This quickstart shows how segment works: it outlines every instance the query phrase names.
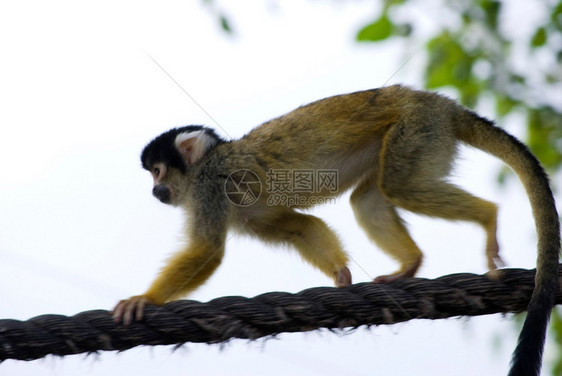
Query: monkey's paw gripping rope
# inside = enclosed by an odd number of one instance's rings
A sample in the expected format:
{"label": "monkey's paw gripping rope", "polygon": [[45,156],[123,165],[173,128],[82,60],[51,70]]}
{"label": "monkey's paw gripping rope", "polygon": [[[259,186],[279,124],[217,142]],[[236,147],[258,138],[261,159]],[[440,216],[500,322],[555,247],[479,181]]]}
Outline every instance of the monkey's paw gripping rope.
{"label": "monkey's paw gripping rope", "polygon": [[[8,359],[31,360],[41,358],[49,354],[61,356],[74,354],[116,350],[122,351],[140,345],[179,345],[188,342],[217,343],[236,338],[252,340],[285,332],[302,332],[323,328],[338,330],[363,326],[390,324],[416,319],[438,319],[456,316],[473,316],[497,313],[522,312],[527,308],[533,288],[535,270],[503,269],[498,279],[491,279],[486,276],[463,273],[444,276],[433,280],[418,278],[406,279],[387,284],[360,283],[343,289],[324,287],[311,288],[298,293],[270,292],[251,298],[233,296],[218,298],[206,303],[187,300],[170,302],[161,307],[147,306],[143,320],[126,327],[113,321],[110,312],[103,310],[86,311],[70,317],[59,315],[43,315],[24,321],[5,319],[0,321],[0,361]],[[562,294],[558,292],[555,303],[562,303]]]}

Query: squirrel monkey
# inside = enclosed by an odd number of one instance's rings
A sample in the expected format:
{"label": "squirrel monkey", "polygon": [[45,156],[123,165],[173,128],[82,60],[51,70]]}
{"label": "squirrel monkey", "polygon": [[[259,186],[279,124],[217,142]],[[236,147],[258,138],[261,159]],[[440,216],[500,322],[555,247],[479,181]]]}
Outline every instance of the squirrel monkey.
{"label": "squirrel monkey", "polygon": [[[523,144],[488,120],[440,95],[396,85],[322,99],[265,123],[236,141],[226,141],[204,126],[189,126],[172,129],[158,136],[145,147],[141,156],[142,166],[152,174],[154,180],[153,195],[163,203],[181,207],[190,213],[187,226],[188,244],[170,260],[146,292],[118,303],[112,312],[116,321],[128,324],[134,319],[142,320],[145,304],[162,304],[191,292],[207,280],[219,265],[224,253],[226,235],[229,229],[255,236],[267,242],[292,245],[305,260],[333,279],[336,286],[343,287],[352,283],[347,256],[337,236],[320,218],[294,210],[312,207],[315,197],[334,197],[352,188],[351,203],[358,223],[381,249],[398,261],[400,268],[394,273],[377,277],[374,282],[383,283],[414,276],[422,261],[422,253],[408,232],[396,209],[400,207],[413,212],[446,219],[472,221],[482,226],[487,237],[485,250],[489,269],[494,270],[501,265],[496,236],[497,208],[495,204],[474,196],[451,184],[446,180],[460,142],[480,149],[501,159],[518,174],[530,199],[538,236],[538,254],[536,283],[526,320],[515,351],[510,375],[533,375],[539,373],[546,328],[559,282],[557,274],[560,245],[560,233],[558,216],[547,176],[537,160]],[[278,171],[287,173],[332,171],[337,179],[337,187],[318,186],[298,192],[300,201],[272,202],[275,192],[262,186]],[[251,202],[236,201],[229,192],[244,194]]]}

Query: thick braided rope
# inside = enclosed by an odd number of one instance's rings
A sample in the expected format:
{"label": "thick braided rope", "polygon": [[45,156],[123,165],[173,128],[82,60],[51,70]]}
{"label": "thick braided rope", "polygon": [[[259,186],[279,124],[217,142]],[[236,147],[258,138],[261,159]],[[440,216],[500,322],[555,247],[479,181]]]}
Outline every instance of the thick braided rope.
{"label": "thick braided rope", "polygon": [[[499,280],[492,280],[485,276],[463,273],[444,276],[433,280],[418,278],[405,279],[388,284],[361,283],[342,289],[325,287],[311,288],[295,294],[272,292],[249,298],[235,296],[218,298],[206,303],[188,300],[174,301],[161,307],[147,306],[144,320],[125,327],[114,323],[109,312],[104,310],[86,311],[71,317],[59,315],[41,315],[26,321],[0,320],[0,361],[8,359],[33,360],[50,354],[59,356],[104,350],[124,350],[141,345],[158,345],[181,344],[188,342],[217,343],[234,338],[253,339],[285,332],[302,332],[322,328],[335,329],[354,328],[364,325],[392,324],[413,319],[438,319],[456,316],[472,316],[496,313],[519,312],[526,310],[534,285],[534,270],[503,269]],[[558,292],[556,303],[562,303],[562,294]]]}

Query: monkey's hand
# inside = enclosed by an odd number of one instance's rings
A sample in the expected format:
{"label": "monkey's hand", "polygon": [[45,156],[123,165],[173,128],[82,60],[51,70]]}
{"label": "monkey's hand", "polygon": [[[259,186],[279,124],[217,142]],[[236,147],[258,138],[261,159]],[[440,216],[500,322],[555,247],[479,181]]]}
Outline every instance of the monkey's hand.
{"label": "monkey's hand", "polygon": [[143,295],[138,296],[133,296],[128,299],[122,300],[118,303],[112,311],[112,315],[115,322],[118,323],[122,322],[126,326],[130,325],[133,320],[134,315],[134,320],[139,321],[143,319],[144,309],[147,304],[154,304],[150,299]]}

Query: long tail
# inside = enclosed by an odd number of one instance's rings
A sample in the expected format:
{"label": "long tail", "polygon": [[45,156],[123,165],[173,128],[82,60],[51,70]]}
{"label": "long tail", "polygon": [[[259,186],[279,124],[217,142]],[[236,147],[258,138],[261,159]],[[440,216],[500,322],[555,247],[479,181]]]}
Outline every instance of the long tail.
{"label": "long tail", "polygon": [[538,240],[538,250],[535,286],[528,308],[528,313],[519,337],[518,345],[514,351],[509,376],[526,376],[539,375],[547,327],[558,286],[558,266],[560,250],[560,227],[558,215],[547,175],[535,156],[531,153],[527,147],[517,139],[496,126],[490,121],[471,112],[463,114],[467,117],[461,121],[457,129],[457,136],[461,141],[487,152],[501,159],[514,170],[520,179],[525,189],[530,202],[535,222]]}

